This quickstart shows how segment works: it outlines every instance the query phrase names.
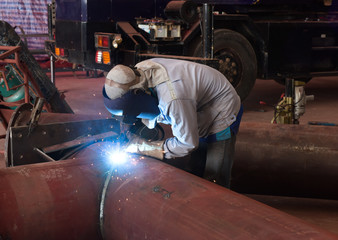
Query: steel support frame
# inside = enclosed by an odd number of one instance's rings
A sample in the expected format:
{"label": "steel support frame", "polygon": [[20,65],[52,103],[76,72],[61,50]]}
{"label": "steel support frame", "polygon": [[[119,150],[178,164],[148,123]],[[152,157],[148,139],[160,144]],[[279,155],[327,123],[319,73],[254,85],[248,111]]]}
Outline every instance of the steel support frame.
{"label": "steel support frame", "polygon": [[[35,81],[31,77],[28,69],[26,65],[20,61],[19,55],[21,48],[20,46],[0,46],[0,51],[4,51],[0,56],[0,65],[6,65],[10,64],[15,65],[17,69],[21,72],[22,76],[24,82],[22,84],[9,88],[8,82],[5,76],[5,74],[3,71],[3,78],[7,91],[13,90],[18,88],[24,85],[25,92],[24,103],[30,103],[30,82],[34,88],[34,91],[37,95],[37,97],[43,97],[42,93]],[[15,103],[9,103],[1,101],[1,105],[8,107],[16,107],[22,104],[22,101]],[[8,123],[4,117],[0,113],[1,120],[4,127],[7,129]],[[49,112],[51,112],[51,109],[48,103],[45,103],[45,109]],[[14,54],[14,58],[12,57]]]}

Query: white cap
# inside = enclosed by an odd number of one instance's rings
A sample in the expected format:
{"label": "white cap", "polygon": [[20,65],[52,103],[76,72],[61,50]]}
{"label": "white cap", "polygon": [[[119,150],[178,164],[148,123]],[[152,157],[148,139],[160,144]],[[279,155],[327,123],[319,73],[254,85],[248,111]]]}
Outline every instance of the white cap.
{"label": "white cap", "polygon": [[[136,79],[136,75],[132,69],[126,66],[122,65],[117,65],[111,69],[107,75],[106,78],[115,82],[119,84],[126,84],[130,83]],[[125,94],[128,91],[126,90],[118,87],[112,86],[107,85],[109,84],[105,84],[105,90],[108,97],[113,100],[114,99],[118,98]]]}
{"label": "white cap", "polygon": [[107,75],[106,78],[114,81],[115,82],[122,84],[127,84],[135,80],[136,76],[133,70],[130,68],[126,66],[122,65],[117,65],[111,69]]}

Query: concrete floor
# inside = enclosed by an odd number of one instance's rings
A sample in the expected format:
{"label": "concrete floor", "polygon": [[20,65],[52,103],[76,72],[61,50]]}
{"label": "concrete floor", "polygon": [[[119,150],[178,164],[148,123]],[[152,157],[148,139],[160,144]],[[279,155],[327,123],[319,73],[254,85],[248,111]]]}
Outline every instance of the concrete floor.
{"label": "concrete floor", "polygon": [[[104,106],[101,93],[104,81],[104,77],[96,78],[90,78],[86,76],[85,72],[58,72],[56,76],[56,85],[59,91],[64,94],[68,103],[76,114],[86,114],[109,117],[110,115]],[[338,201],[332,200],[309,199],[286,197],[271,196],[249,195],[250,197],[273,207],[300,218],[307,222],[328,230],[338,235]],[[315,98],[314,102],[309,102],[306,107],[306,113],[300,120],[300,124],[306,124],[310,121],[338,123],[338,78],[331,77],[313,79],[306,87],[306,91],[307,95],[313,94]],[[257,80],[254,88],[250,95],[244,102],[244,110],[243,121],[270,122],[273,116],[273,107],[266,105],[262,105],[258,102],[263,101],[270,105],[276,104],[280,96],[284,90],[283,86],[271,80]],[[4,167],[2,162],[0,167]]]}
{"label": "concrete floor", "polygon": [[[309,101],[306,106],[306,112],[300,119],[300,124],[308,124],[309,121],[328,122],[338,124],[338,77],[322,77],[313,79],[306,85],[305,89],[306,95],[314,95],[314,101]],[[243,121],[247,121],[270,122],[273,117],[273,106],[268,106],[277,104],[279,98],[284,91],[284,86],[272,80],[260,80],[258,79],[252,91],[248,97],[244,102],[244,110]],[[268,104],[268,105],[263,105],[259,104],[260,100]]]}
{"label": "concrete floor", "polygon": [[[310,223],[328,230],[338,235],[338,201],[332,200],[309,199],[288,197],[249,195],[249,197],[298,217]],[[64,93],[67,101],[70,105],[75,113],[82,113],[109,117],[109,114],[103,105],[101,93],[104,81],[104,77],[98,78],[87,78],[84,72],[77,72],[73,74],[69,72],[57,74],[56,85],[60,92]],[[338,124],[338,77],[326,77],[324,78],[316,78],[306,85],[306,95],[314,95],[315,100],[307,103],[305,115],[300,120],[300,124],[308,124],[309,121],[328,122]],[[272,80],[257,80],[254,88],[250,95],[244,102],[244,110],[243,121],[270,122],[273,116],[274,107],[270,106],[277,103],[280,96],[284,91],[284,86],[279,84]],[[264,101],[269,105],[262,105],[259,101]]]}

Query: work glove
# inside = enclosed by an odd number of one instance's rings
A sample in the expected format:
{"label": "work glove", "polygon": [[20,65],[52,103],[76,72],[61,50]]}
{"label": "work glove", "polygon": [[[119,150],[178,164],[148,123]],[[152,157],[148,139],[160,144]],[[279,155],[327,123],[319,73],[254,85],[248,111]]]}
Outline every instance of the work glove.
{"label": "work glove", "polygon": [[142,155],[148,156],[159,159],[159,160],[163,160],[164,156],[164,151],[163,147],[164,141],[148,141],[134,134],[128,133],[127,132],[127,137],[129,141],[126,145],[125,151],[131,153],[136,153]]}

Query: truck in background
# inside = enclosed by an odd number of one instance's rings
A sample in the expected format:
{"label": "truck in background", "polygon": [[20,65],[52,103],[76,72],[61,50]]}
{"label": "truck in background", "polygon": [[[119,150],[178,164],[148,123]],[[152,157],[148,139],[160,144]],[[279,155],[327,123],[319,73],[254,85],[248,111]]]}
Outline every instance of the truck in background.
{"label": "truck in background", "polygon": [[88,69],[108,71],[116,64],[133,65],[142,60],[154,57],[166,57],[196,61],[211,65],[221,71],[235,87],[242,99],[246,98],[254,85],[256,78],[271,79],[282,82],[287,78],[308,82],[314,76],[338,75],[338,1],[330,0],[195,0],[180,1],[160,0],[86,0],[55,0],[55,10],[54,41],[49,42],[49,49],[55,52],[55,56],[83,66]]}

